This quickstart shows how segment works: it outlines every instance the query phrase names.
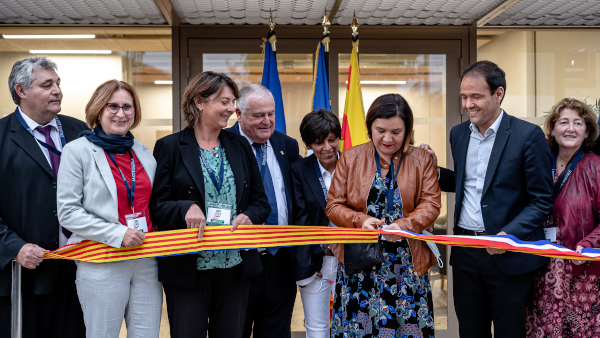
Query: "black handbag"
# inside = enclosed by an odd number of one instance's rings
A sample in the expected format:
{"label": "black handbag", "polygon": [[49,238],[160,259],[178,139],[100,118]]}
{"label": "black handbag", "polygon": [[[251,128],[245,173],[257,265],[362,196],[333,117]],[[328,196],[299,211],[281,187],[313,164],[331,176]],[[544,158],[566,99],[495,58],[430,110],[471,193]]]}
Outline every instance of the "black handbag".
{"label": "black handbag", "polygon": [[369,243],[344,244],[344,263],[346,275],[356,274],[360,271],[370,271],[373,267],[378,266],[383,262],[383,248],[381,242],[377,241],[378,242]]}

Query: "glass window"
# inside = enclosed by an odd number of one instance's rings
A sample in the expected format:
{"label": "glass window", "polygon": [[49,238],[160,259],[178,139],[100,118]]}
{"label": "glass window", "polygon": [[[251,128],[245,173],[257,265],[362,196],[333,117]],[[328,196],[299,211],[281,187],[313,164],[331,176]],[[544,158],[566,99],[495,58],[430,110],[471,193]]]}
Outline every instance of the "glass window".
{"label": "glass window", "polygon": [[502,106],[510,114],[537,124],[542,124],[551,107],[565,97],[572,97],[594,105],[600,97],[600,31],[596,30],[478,30],[478,60],[489,60],[495,62],[506,72],[507,86],[506,96]]}
{"label": "glass window", "polygon": [[[299,128],[302,118],[311,111],[313,58],[313,54],[289,54],[277,53],[277,61],[279,76],[282,88],[287,134],[298,141],[301,155],[306,154],[306,148],[301,140]],[[232,78],[240,89],[252,83],[262,83],[263,57],[259,52],[255,54],[203,54],[203,71],[223,72]],[[235,114],[229,121],[228,126],[232,126],[237,120]]]}
{"label": "glass window", "polygon": [[[426,54],[368,54],[360,53],[359,60],[362,92],[365,114],[374,100],[379,96],[390,93],[397,93],[404,97],[409,104],[413,113],[414,121],[414,142],[416,146],[422,143],[429,144],[436,152],[440,166],[446,166],[446,55]],[[435,330],[447,330],[448,310],[448,303],[446,283],[447,269],[447,258],[445,264],[441,270],[436,264],[430,271],[431,284],[434,301]],[[339,54],[339,80],[338,82],[340,115],[342,119],[351,54]],[[434,233],[439,234],[447,234],[447,212],[446,193],[442,194],[442,208],[440,216],[434,225]],[[438,245],[442,255],[446,256],[447,246]]]}
{"label": "glass window", "polygon": [[[136,30],[128,43],[128,35],[123,35],[113,40],[110,35],[103,36],[97,33],[97,39],[69,41],[66,49],[84,50],[89,49],[107,49],[106,45],[113,47],[109,54],[75,54],[47,53],[47,57],[57,64],[63,95],[61,114],[74,117],[85,122],[85,107],[94,91],[99,85],[108,80],[115,79],[127,82],[135,87],[140,97],[143,118],[141,124],[132,131],[135,137],[152,150],[157,139],[172,133],[172,69],[170,35],[152,35],[145,31]],[[0,39],[0,80],[0,101],[7,103],[0,108],[0,118],[8,115],[14,111],[7,81],[14,62],[37,54],[30,53],[29,49],[49,49],[48,40],[12,40]],[[33,34],[30,29],[24,33],[14,30],[10,34]],[[74,34],[65,30],[64,34]],[[55,44],[62,47],[64,44]]]}

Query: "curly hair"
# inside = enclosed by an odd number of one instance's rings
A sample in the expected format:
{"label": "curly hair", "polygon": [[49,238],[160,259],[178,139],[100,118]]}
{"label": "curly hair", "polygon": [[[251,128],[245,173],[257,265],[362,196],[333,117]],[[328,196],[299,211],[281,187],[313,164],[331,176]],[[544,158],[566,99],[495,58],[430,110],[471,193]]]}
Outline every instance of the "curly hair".
{"label": "curly hair", "polygon": [[556,123],[560,117],[562,111],[567,108],[577,111],[580,117],[584,120],[588,133],[588,137],[583,141],[582,146],[583,151],[586,153],[593,151],[599,132],[598,128],[597,117],[587,104],[572,98],[564,98],[552,107],[552,108],[544,123],[544,131],[552,153],[558,153],[559,147],[552,133]]}

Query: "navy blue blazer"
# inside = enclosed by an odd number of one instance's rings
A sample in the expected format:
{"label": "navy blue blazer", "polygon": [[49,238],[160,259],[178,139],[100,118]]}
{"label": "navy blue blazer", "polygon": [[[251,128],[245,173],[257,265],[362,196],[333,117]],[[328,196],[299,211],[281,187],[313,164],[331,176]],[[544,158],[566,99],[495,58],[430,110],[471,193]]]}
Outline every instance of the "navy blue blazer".
{"label": "navy blue blazer", "polygon": [[[59,223],[57,215],[57,181],[53,171],[39,145],[32,135],[21,125],[16,115],[13,113],[0,120],[0,289],[0,296],[9,296],[11,291],[11,261],[26,243],[34,243],[47,250],[57,249],[59,245]],[[52,291],[59,278],[60,271],[58,261],[45,259],[35,270],[22,269],[22,293],[27,294],[43,295]],[[81,132],[88,129],[84,122],[64,115],[59,115],[67,143],[77,139]]]}
{"label": "navy blue blazer", "polygon": [[[292,222],[293,218],[293,190],[291,178],[291,171],[290,171],[292,163],[302,158],[299,154],[299,149],[298,142],[294,139],[278,131],[274,131],[273,135],[269,139],[280,167],[284,182],[285,187],[288,215],[288,223]],[[225,129],[226,130],[240,135],[239,124],[237,121],[232,127]]]}
{"label": "navy blue blazer", "polygon": [[[326,200],[315,169],[314,164],[317,160],[316,156],[313,154],[306,158],[303,158],[295,162],[292,166],[292,177],[294,188],[295,203],[294,210],[294,225],[310,225],[327,227],[329,224],[329,220],[325,214]],[[295,277],[296,281],[302,280],[310,277],[321,270],[325,253],[320,245],[307,245],[305,246],[299,246],[294,248],[295,269]]]}
{"label": "navy blue blazer", "polygon": [[[544,240],[543,223],[552,207],[553,183],[551,172],[552,162],[551,152],[542,130],[537,126],[509,115],[505,112],[499,127],[489,160],[482,193],[481,206],[486,235],[494,235],[503,231],[520,239],[530,241]],[[450,133],[451,150],[454,161],[454,171],[441,168],[439,183],[443,192],[456,192],[455,214],[454,218],[455,230],[460,216],[464,194],[464,181],[468,146],[471,132],[469,120],[453,127]],[[517,275],[535,270],[548,262],[548,258],[515,252],[504,252],[506,253],[493,256],[501,271],[508,275]]]}

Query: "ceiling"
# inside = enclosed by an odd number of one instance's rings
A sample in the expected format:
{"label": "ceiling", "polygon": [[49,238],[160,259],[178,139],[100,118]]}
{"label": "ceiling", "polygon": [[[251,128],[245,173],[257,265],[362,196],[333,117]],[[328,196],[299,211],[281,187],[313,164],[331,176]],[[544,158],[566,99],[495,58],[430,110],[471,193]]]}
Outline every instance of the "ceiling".
{"label": "ceiling", "polygon": [[277,25],[316,25],[322,22],[324,10],[333,15],[332,24],[349,25],[355,12],[360,25],[470,25],[477,22],[479,27],[506,26],[600,26],[600,0],[594,0],[1,0],[0,5],[0,24],[42,24],[153,25],[168,25],[172,23],[171,12],[175,12],[182,24],[268,24],[270,9]]}

